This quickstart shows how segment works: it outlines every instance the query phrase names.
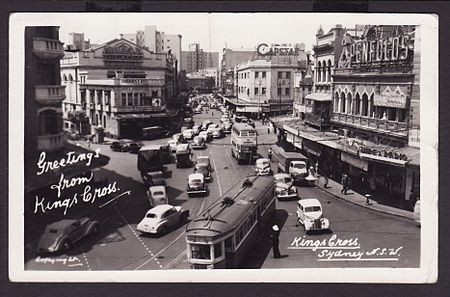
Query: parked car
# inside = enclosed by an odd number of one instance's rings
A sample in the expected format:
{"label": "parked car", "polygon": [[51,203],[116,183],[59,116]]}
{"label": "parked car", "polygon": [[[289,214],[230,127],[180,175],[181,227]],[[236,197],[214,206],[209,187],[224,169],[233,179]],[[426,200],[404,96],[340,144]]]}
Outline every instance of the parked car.
{"label": "parked car", "polygon": [[417,200],[414,206],[414,211],[413,216],[415,223],[416,221],[417,226],[421,226],[420,211],[420,200]]}
{"label": "parked car", "polygon": [[200,106],[196,108],[195,107],[194,112],[196,114],[201,114],[202,112],[202,108]]}
{"label": "parked car", "polygon": [[196,162],[196,164],[205,164],[208,168],[210,170],[212,169],[210,160],[208,156],[198,156]]}
{"label": "parked car", "polygon": [[129,149],[129,144],[133,141],[129,140],[121,140],[117,141],[113,141],[110,147],[113,151],[122,152],[127,152]]}
{"label": "parked car", "polygon": [[225,115],[225,114],[221,116],[220,121],[221,122],[229,121],[230,120],[228,115]]}
{"label": "parked car", "polygon": [[186,143],[186,140],[184,138],[182,133],[177,133],[173,135],[172,138],[172,139],[177,141],[179,143]]}
{"label": "parked car", "polygon": [[223,123],[224,133],[226,134],[230,134],[231,132],[232,127],[232,123],[230,122],[225,122]]}
{"label": "parked car", "polygon": [[206,120],[202,122],[201,129],[202,131],[206,131],[211,123],[212,125],[213,123],[213,122],[209,120]]}
{"label": "parked car", "polygon": [[202,149],[206,148],[206,142],[203,136],[195,136],[191,145],[192,148],[195,149]]}
{"label": "parked car", "polygon": [[298,194],[298,190],[296,186],[287,184],[285,183],[276,183],[275,192],[275,197],[279,200],[297,200],[299,199]]}
{"label": "parked car", "polygon": [[197,173],[203,174],[205,181],[207,182],[211,181],[211,167],[206,164],[202,163],[198,163],[195,165],[194,172]]}
{"label": "parked car", "polygon": [[285,173],[276,173],[278,174],[274,174],[275,183],[277,184],[280,183],[284,183],[289,185],[290,186],[294,185],[293,184],[293,180],[289,174]]}
{"label": "parked car", "polygon": [[204,138],[207,142],[211,141],[213,137],[212,138],[212,133],[207,131],[201,131],[198,136],[200,136]]}
{"label": "parked car", "polygon": [[260,158],[256,160],[255,167],[255,173],[258,175],[271,175],[272,173],[271,167],[270,164],[270,160],[267,158]]}
{"label": "parked car", "polygon": [[145,139],[149,140],[158,139],[170,136],[171,132],[168,130],[160,126],[153,126],[151,127],[146,127],[142,128],[142,137]]}
{"label": "parked car", "polygon": [[316,230],[325,230],[330,228],[329,220],[323,217],[323,213],[322,208],[320,201],[314,198],[309,199],[305,199],[298,201],[297,210],[297,216],[299,223],[303,225],[305,230],[307,234],[311,231]]}
{"label": "parked car", "polygon": [[143,145],[141,143],[137,142],[131,142],[133,143],[129,143],[128,148],[128,152],[131,153],[137,154]]}
{"label": "parked car", "polygon": [[153,207],[157,205],[166,204],[168,203],[168,198],[166,192],[166,188],[163,186],[153,186],[148,188],[150,189],[147,191],[147,195],[149,200],[150,206]]}
{"label": "parked car", "polygon": [[161,171],[156,171],[154,172],[148,172],[144,174],[143,175],[144,183],[148,186],[150,187],[155,186],[166,186],[167,184],[164,178],[163,172]]}
{"label": "parked car", "polygon": [[222,138],[224,135],[223,129],[221,128],[215,128],[212,133],[213,138]]}
{"label": "parked car", "polygon": [[161,204],[163,205],[158,205],[148,210],[145,216],[137,226],[137,230],[145,234],[149,233],[154,234],[165,234],[172,228],[179,225],[184,224],[188,221],[189,217],[189,210],[182,209],[182,206],[174,206],[167,204]]}
{"label": "parked car", "polygon": [[192,140],[194,136],[193,130],[191,129],[187,129],[183,131],[183,137],[187,140]]}
{"label": "parked car", "polygon": [[39,241],[37,248],[37,253],[39,254],[56,253],[66,251],[76,242],[88,236],[98,233],[99,229],[99,222],[88,217],[84,217],[79,219],[65,219],[49,224],[46,228]]}
{"label": "parked car", "polygon": [[207,188],[203,174],[199,173],[193,173],[188,176],[187,192],[188,196],[191,196],[195,194],[206,194],[207,192]]}

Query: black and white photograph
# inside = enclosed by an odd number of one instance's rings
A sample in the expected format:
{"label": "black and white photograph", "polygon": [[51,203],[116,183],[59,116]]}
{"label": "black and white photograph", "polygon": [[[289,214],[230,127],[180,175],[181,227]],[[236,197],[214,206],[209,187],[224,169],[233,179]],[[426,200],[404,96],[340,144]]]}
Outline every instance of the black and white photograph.
{"label": "black and white photograph", "polygon": [[437,280],[438,122],[438,16],[425,14],[279,13],[15,13],[10,17],[9,162],[9,273],[11,281],[192,282],[350,282],[431,283]]}

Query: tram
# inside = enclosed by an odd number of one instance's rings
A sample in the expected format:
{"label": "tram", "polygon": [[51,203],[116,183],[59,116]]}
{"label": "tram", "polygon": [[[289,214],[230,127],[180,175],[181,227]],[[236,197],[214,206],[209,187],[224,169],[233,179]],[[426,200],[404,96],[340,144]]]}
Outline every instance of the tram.
{"label": "tram", "polygon": [[274,181],[272,176],[256,176],[250,177],[234,186],[188,224],[186,228],[187,258],[190,269],[213,269],[238,268],[243,259],[254,244],[258,236],[269,223],[275,211]]}

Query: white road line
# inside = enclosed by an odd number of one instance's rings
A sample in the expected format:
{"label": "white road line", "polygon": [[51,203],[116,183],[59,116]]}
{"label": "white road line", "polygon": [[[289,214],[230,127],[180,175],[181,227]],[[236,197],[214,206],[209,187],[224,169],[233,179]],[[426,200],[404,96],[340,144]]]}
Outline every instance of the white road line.
{"label": "white road line", "polygon": [[164,266],[163,270],[165,270],[169,268],[183,258],[183,256],[186,256],[186,249],[184,250],[175,258],[169,263],[165,266]]}
{"label": "white road line", "polygon": [[91,271],[91,268],[85,252],[83,252],[83,256],[85,261],[89,271],[90,269]]}
{"label": "white road line", "polygon": [[222,194],[222,187],[220,181],[220,179],[218,173],[218,169],[215,162],[214,156],[212,150],[210,152],[214,166],[215,172],[216,174],[219,187],[219,196],[222,196],[223,192]]}

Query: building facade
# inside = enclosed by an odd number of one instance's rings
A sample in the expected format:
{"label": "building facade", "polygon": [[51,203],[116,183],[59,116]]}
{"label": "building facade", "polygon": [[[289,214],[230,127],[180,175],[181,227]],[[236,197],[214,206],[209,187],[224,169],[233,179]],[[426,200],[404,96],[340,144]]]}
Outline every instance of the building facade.
{"label": "building facade", "polygon": [[186,77],[187,90],[191,91],[192,90],[196,90],[200,93],[211,93],[213,90],[215,86],[215,81],[214,77],[208,76],[202,74],[196,73],[190,73],[192,74],[187,74]]}
{"label": "building facade", "polygon": [[222,91],[224,95],[233,97],[236,96],[234,83],[235,79],[234,74],[234,67],[239,64],[243,63],[243,62],[252,60],[252,59],[255,54],[255,49],[236,49],[224,48],[222,54],[222,58],[220,68],[220,84]]}
{"label": "building facade", "polygon": [[313,92],[314,74],[314,66],[311,53],[307,51],[306,56],[307,61],[306,62],[306,70],[298,70],[294,71],[294,94],[293,113],[293,117],[299,118],[304,120],[306,112],[311,113],[311,105],[309,100],[307,105],[306,96]]}
{"label": "building facade", "polygon": [[65,86],[61,86],[60,71],[60,60],[64,55],[63,43],[59,39],[59,27],[42,26],[44,27],[27,27],[25,31],[25,114],[27,117],[25,123],[25,153],[32,155],[37,151],[42,151],[51,152],[61,150],[64,145],[62,102],[65,98]]}
{"label": "building facade", "polygon": [[235,86],[236,100],[228,100],[237,113],[248,114],[252,116],[258,116],[263,113],[267,115],[277,115],[292,113],[294,98],[294,73],[302,70],[306,70],[306,54],[303,48],[298,47],[273,45],[272,48],[265,44],[261,44],[258,48],[252,61],[245,62],[235,67]]}
{"label": "building facade", "polygon": [[63,101],[64,116],[66,120],[65,125],[70,125],[68,118],[68,113],[77,110],[85,111],[92,129],[92,134],[100,127],[108,136],[116,138],[131,137],[139,137],[143,127],[155,125],[170,117],[165,108],[166,102],[174,97],[174,63],[170,55],[163,53],[153,53],[125,39],[116,39],[84,51],[77,52],[61,61],[61,77],[66,90],[67,98]]}
{"label": "building facade", "polygon": [[217,68],[206,68],[204,69],[199,69],[198,73],[207,77],[210,77],[214,79],[214,87],[217,88],[219,87],[219,69]]}
{"label": "building facade", "polygon": [[201,49],[200,44],[196,43],[191,46],[192,50],[186,51],[182,51],[181,55],[182,57],[181,65],[181,69],[186,71],[186,73],[190,73],[197,72],[201,69],[212,68],[219,68],[219,52],[206,52]]}

